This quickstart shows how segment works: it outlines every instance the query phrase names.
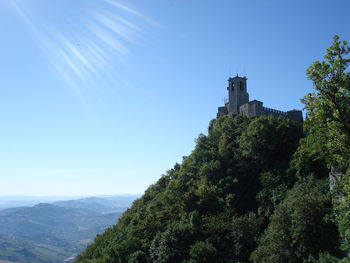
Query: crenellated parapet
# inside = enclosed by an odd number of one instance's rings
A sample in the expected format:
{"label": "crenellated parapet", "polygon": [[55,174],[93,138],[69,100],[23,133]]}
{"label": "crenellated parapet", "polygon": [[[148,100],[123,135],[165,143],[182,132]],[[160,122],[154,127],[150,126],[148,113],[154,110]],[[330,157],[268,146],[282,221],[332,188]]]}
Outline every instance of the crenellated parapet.
{"label": "crenellated parapet", "polygon": [[263,110],[266,114],[267,115],[273,115],[287,117],[287,115],[288,117],[287,112],[282,111],[270,108],[264,107],[263,106]]}

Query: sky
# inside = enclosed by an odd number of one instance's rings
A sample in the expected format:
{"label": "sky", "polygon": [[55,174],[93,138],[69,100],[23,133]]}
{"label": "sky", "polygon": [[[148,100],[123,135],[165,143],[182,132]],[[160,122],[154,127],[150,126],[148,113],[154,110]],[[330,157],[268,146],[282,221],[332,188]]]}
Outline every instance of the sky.
{"label": "sky", "polygon": [[182,157],[190,154],[200,133],[206,134],[209,121],[216,117],[217,107],[223,105],[226,94],[227,78],[237,74],[248,77],[249,98],[264,101],[264,106],[281,110],[302,109],[301,97],[314,90],[304,71],[316,60],[321,60],[335,33],[350,41],[350,0],[284,0],[222,0],[218,1],[200,0],[0,0],[0,195],[88,195],[141,193],[177,162],[181,162]]}

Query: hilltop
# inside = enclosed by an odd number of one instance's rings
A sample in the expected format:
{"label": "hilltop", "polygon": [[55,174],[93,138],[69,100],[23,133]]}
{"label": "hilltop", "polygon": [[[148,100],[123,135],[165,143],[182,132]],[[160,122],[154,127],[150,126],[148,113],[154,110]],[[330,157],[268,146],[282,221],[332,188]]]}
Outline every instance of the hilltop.
{"label": "hilltop", "polygon": [[299,262],[325,254],[330,257],[339,256],[339,234],[335,224],[332,220],[332,204],[328,184],[328,169],[315,156],[305,154],[305,148],[299,144],[305,140],[302,124],[283,118],[276,118],[271,116],[248,118],[243,116],[229,117],[223,114],[209,124],[208,135],[201,134],[192,153],[183,159],[182,164],[177,164],[148,189],[123,215],[117,224],[101,235],[77,258],[76,262],[162,262],[166,263],[189,262],[207,263],[246,262]]}

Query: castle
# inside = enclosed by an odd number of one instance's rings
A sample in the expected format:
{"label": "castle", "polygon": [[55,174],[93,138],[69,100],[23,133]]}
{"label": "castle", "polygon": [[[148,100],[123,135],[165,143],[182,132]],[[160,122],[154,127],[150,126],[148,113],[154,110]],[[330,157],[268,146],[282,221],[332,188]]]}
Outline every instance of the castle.
{"label": "castle", "polygon": [[249,95],[247,91],[247,77],[241,77],[237,76],[228,79],[228,88],[227,86],[228,94],[228,101],[225,106],[219,107],[217,115],[219,116],[223,114],[233,116],[239,114],[249,117],[258,116],[265,116],[269,115],[277,117],[285,117],[300,123],[303,121],[302,112],[299,110],[291,110],[286,112],[269,108],[264,107],[262,102],[257,100],[249,101]]}

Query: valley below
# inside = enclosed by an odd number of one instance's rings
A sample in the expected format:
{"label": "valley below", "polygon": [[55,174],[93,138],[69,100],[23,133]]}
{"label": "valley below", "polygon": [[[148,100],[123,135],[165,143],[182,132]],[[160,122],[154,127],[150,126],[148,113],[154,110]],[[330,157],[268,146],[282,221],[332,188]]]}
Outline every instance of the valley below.
{"label": "valley below", "polygon": [[103,233],[106,228],[116,223],[121,214],[128,208],[137,197],[136,195],[122,196],[93,197],[47,203],[40,203],[32,206],[12,207],[0,210],[0,263],[45,263],[72,262],[77,255],[89,244],[93,242],[96,235]]}

